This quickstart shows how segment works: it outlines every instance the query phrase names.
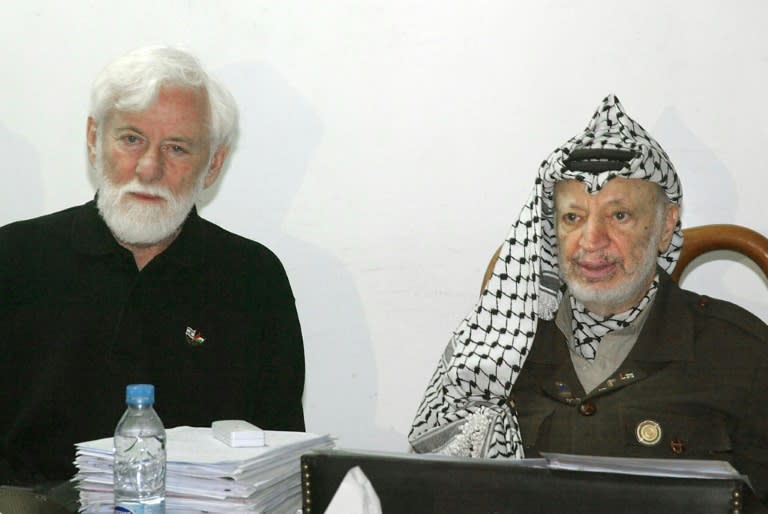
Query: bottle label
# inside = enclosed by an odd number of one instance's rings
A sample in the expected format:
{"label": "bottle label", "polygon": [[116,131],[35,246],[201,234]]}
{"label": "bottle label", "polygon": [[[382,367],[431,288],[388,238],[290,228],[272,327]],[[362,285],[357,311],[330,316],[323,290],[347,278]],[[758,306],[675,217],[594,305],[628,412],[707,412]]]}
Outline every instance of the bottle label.
{"label": "bottle label", "polygon": [[115,514],[165,514],[165,502],[164,500],[160,502],[151,504],[143,504],[139,502],[129,502],[123,501],[116,505],[114,509]]}

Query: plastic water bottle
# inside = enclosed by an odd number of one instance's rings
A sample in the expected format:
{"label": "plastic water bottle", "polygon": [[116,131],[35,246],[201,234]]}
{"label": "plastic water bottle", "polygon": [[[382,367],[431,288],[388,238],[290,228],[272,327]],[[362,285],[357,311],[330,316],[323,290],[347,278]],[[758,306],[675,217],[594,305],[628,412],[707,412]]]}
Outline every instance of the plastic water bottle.
{"label": "plastic water bottle", "polygon": [[127,408],[117,425],[114,436],[114,460],[113,473],[114,481],[115,513],[150,514],[165,514],[166,440],[164,425],[153,408],[154,400],[154,386],[147,384],[134,384],[126,386],[126,400]]}

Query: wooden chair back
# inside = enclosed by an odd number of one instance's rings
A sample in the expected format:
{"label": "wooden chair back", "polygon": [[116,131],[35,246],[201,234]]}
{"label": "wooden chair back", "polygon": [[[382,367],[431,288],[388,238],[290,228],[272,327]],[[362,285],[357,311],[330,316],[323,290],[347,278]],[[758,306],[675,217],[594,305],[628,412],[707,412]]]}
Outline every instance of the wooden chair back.
{"label": "wooden chair back", "polygon": [[730,224],[713,224],[691,227],[683,230],[684,236],[684,243],[678,263],[672,275],[673,280],[678,281],[687,267],[695,258],[707,253],[720,250],[728,250],[740,253],[751,259],[762,271],[764,275],[768,278],[768,238],[753,230],[742,226]]}

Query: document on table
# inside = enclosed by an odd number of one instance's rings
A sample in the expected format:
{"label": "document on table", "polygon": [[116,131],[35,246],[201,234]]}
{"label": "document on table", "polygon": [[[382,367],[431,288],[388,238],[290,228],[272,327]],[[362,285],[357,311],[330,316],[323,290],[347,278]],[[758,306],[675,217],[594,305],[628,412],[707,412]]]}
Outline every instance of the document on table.
{"label": "document on table", "polygon": [[686,478],[721,479],[732,479],[741,480],[750,485],[747,477],[740,474],[729,462],[714,460],[634,458],[550,453],[541,453],[547,462],[547,467],[553,469],[651,476]]}
{"label": "document on table", "polygon": [[[181,426],[167,430],[167,485],[166,512],[198,512],[221,513],[250,512],[295,512],[300,505],[301,494],[300,473],[300,456],[309,450],[333,448],[334,444],[331,436],[297,432],[265,431],[265,447],[231,447],[215,438],[210,428]],[[77,444],[76,464],[78,471],[76,478],[84,513],[112,513],[112,437]]]}

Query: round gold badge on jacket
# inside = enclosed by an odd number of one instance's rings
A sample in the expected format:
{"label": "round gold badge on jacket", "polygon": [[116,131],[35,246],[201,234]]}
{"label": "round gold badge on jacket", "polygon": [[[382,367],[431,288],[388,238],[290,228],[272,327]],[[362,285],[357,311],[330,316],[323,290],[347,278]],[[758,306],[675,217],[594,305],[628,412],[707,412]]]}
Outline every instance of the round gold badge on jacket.
{"label": "round gold badge on jacket", "polygon": [[660,424],[653,420],[644,420],[639,423],[636,428],[636,438],[639,443],[646,446],[652,446],[657,444],[660,442],[662,435],[662,430]]}

